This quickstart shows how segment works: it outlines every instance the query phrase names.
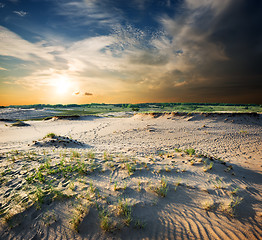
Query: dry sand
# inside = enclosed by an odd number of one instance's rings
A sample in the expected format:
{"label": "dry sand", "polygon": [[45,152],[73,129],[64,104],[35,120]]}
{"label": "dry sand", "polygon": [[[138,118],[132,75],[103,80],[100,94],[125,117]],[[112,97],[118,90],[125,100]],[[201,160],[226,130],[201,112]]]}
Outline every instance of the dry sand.
{"label": "dry sand", "polygon": [[[261,140],[262,118],[259,114],[176,114],[138,114],[132,117],[82,117],[78,120],[69,120],[27,121],[27,126],[12,126],[7,122],[0,122],[0,142],[1,150],[0,161],[1,185],[0,208],[1,220],[0,239],[175,239],[262,239],[262,153]],[[44,137],[52,131],[57,136]],[[185,153],[185,149],[196,149],[189,151]]]}

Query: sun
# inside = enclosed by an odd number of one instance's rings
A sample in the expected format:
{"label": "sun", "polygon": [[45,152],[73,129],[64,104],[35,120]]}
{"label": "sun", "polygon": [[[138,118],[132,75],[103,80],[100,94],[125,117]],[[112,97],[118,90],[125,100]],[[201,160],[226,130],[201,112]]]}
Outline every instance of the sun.
{"label": "sun", "polygon": [[61,94],[65,94],[70,90],[71,84],[71,83],[68,77],[66,76],[59,76],[59,77],[55,79],[54,84],[57,93],[63,95]]}

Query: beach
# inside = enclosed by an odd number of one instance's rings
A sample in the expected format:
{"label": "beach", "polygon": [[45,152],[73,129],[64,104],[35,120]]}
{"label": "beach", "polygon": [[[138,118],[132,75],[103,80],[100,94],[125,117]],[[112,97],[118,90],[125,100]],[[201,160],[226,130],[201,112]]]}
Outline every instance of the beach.
{"label": "beach", "polygon": [[[25,126],[11,126],[16,118],[7,114],[1,119],[10,119],[0,121],[1,222],[0,239],[261,239],[262,233],[262,148],[261,144],[262,130],[262,114],[218,113],[173,113],[123,113],[95,116],[84,116],[77,118],[63,118],[54,117],[47,120],[27,120]],[[42,113],[36,116],[46,116]]]}

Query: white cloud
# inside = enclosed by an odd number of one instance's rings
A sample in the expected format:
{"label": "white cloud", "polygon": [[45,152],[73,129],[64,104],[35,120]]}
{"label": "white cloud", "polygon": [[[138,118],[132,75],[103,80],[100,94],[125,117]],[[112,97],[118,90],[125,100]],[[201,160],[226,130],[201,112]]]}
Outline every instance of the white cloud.
{"label": "white cloud", "polygon": [[18,16],[23,17],[29,14],[27,13],[29,12],[21,11],[23,10],[19,11],[14,11],[12,12],[18,15]]}
{"label": "white cloud", "polygon": [[70,20],[70,24],[80,25],[82,26],[89,25],[93,25],[94,28],[93,24],[106,26],[104,25],[109,25],[111,26],[117,23],[120,17],[119,13],[118,13],[115,8],[114,11],[108,11],[108,8],[105,9],[102,1],[92,0],[79,0],[81,1],[57,2],[57,5],[58,3],[56,10],[57,14],[64,16]]}
{"label": "white cloud", "polygon": [[[166,60],[165,57],[168,59],[177,58],[176,54],[171,51],[172,44],[166,37],[161,34],[151,40],[149,44],[153,50],[145,49],[144,39],[141,35],[139,30],[134,28],[127,28],[108,36],[94,37],[75,42],[66,48],[62,48],[55,55],[67,63],[67,64],[61,67],[59,63],[55,61],[54,56],[49,52],[59,49],[55,46],[48,46],[44,41],[33,44],[20,38],[20,37],[4,29],[6,40],[2,40],[4,48],[0,50],[0,55],[11,56],[32,62],[38,58],[50,63],[48,64],[53,66],[49,69],[44,66],[37,67],[37,69],[27,76],[13,80],[18,84],[32,89],[50,87],[55,87],[55,83],[60,76],[65,76],[74,83],[74,89],[85,88],[96,90],[100,89],[99,92],[114,91],[117,89],[125,89],[135,83],[139,86],[143,85],[150,88],[155,88],[163,83],[158,83],[159,78],[173,69],[174,65],[179,66],[179,61],[177,60],[172,63]],[[81,91],[81,95],[91,96]],[[14,46],[21,46],[18,49]],[[78,91],[74,91],[76,96]],[[8,41],[11,37],[12,41]]]}
{"label": "white cloud", "polygon": [[212,9],[214,15],[217,15],[223,11],[228,5],[232,0],[221,0],[217,1],[211,0],[185,0],[185,7],[192,11],[193,10],[208,10]]}
{"label": "white cloud", "polygon": [[0,8],[4,8],[5,6],[5,4],[4,3],[0,3]]}
{"label": "white cloud", "polygon": [[[177,23],[178,28],[173,30],[172,24],[176,26],[176,21],[171,19],[162,19],[163,25],[170,34],[174,34],[177,37],[170,38],[164,31],[156,33],[152,36],[140,30],[130,26],[125,27],[117,25],[113,34],[106,36],[92,37],[79,41],[77,41],[66,47],[51,45],[44,41],[35,43],[31,43],[21,38],[21,37],[2,27],[0,33],[1,45],[5,47],[0,49],[0,55],[15,57],[27,61],[45,61],[52,66],[51,70],[43,66],[26,76],[15,80],[15,83],[31,88],[55,87],[54,83],[59,76],[65,76],[74,83],[74,89],[85,88],[91,89],[94,91],[98,90],[102,93],[115,91],[115,89],[119,89],[124,90],[130,87],[135,83],[135,88],[152,89],[164,88],[166,85],[173,86],[181,86],[187,84],[186,80],[187,74],[193,67],[192,59],[197,58],[194,54],[196,50],[190,49],[190,45],[187,41],[190,36],[195,41],[203,41],[199,37],[194,35],[189,27],[179,26]],[[65,63],[62,67],[59,62],[55,61],[55,56],[63,60]],[[173,73],[176,69],[184,73],[179,75]],[[78,95],[76,90],[74,95]],[[57,53],[52,54],[53,50]],[[211,50],[212,46],[207,49]]]}
{"label": "white cloud", "polygon": [[49,62],[54,60],[54,56],[51,53],[57,49],[56,47],[47,46],[47,48],[44,43],[45,42],[31,43],[23,39],[18,35],[12,32],[6,28],[1,26],[0,27],[0,40],[1,46],[0,51],[0,55],[7,56],[9,56],[27,61],[34,61],[39,62],[40,60],[44,60]]}

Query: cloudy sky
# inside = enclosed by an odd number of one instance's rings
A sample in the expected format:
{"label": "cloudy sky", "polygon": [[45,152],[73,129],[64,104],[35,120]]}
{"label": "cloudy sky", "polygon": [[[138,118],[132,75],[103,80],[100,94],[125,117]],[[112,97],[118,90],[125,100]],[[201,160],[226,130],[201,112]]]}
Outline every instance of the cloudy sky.
{"label": "cloudy sky", "polygon": [[93,102],[116,103],[161,102],[218,102],[241,103],[262,103],[262,0],[88,0],[0,0],[0,105],[46,103],[89,103]]}

